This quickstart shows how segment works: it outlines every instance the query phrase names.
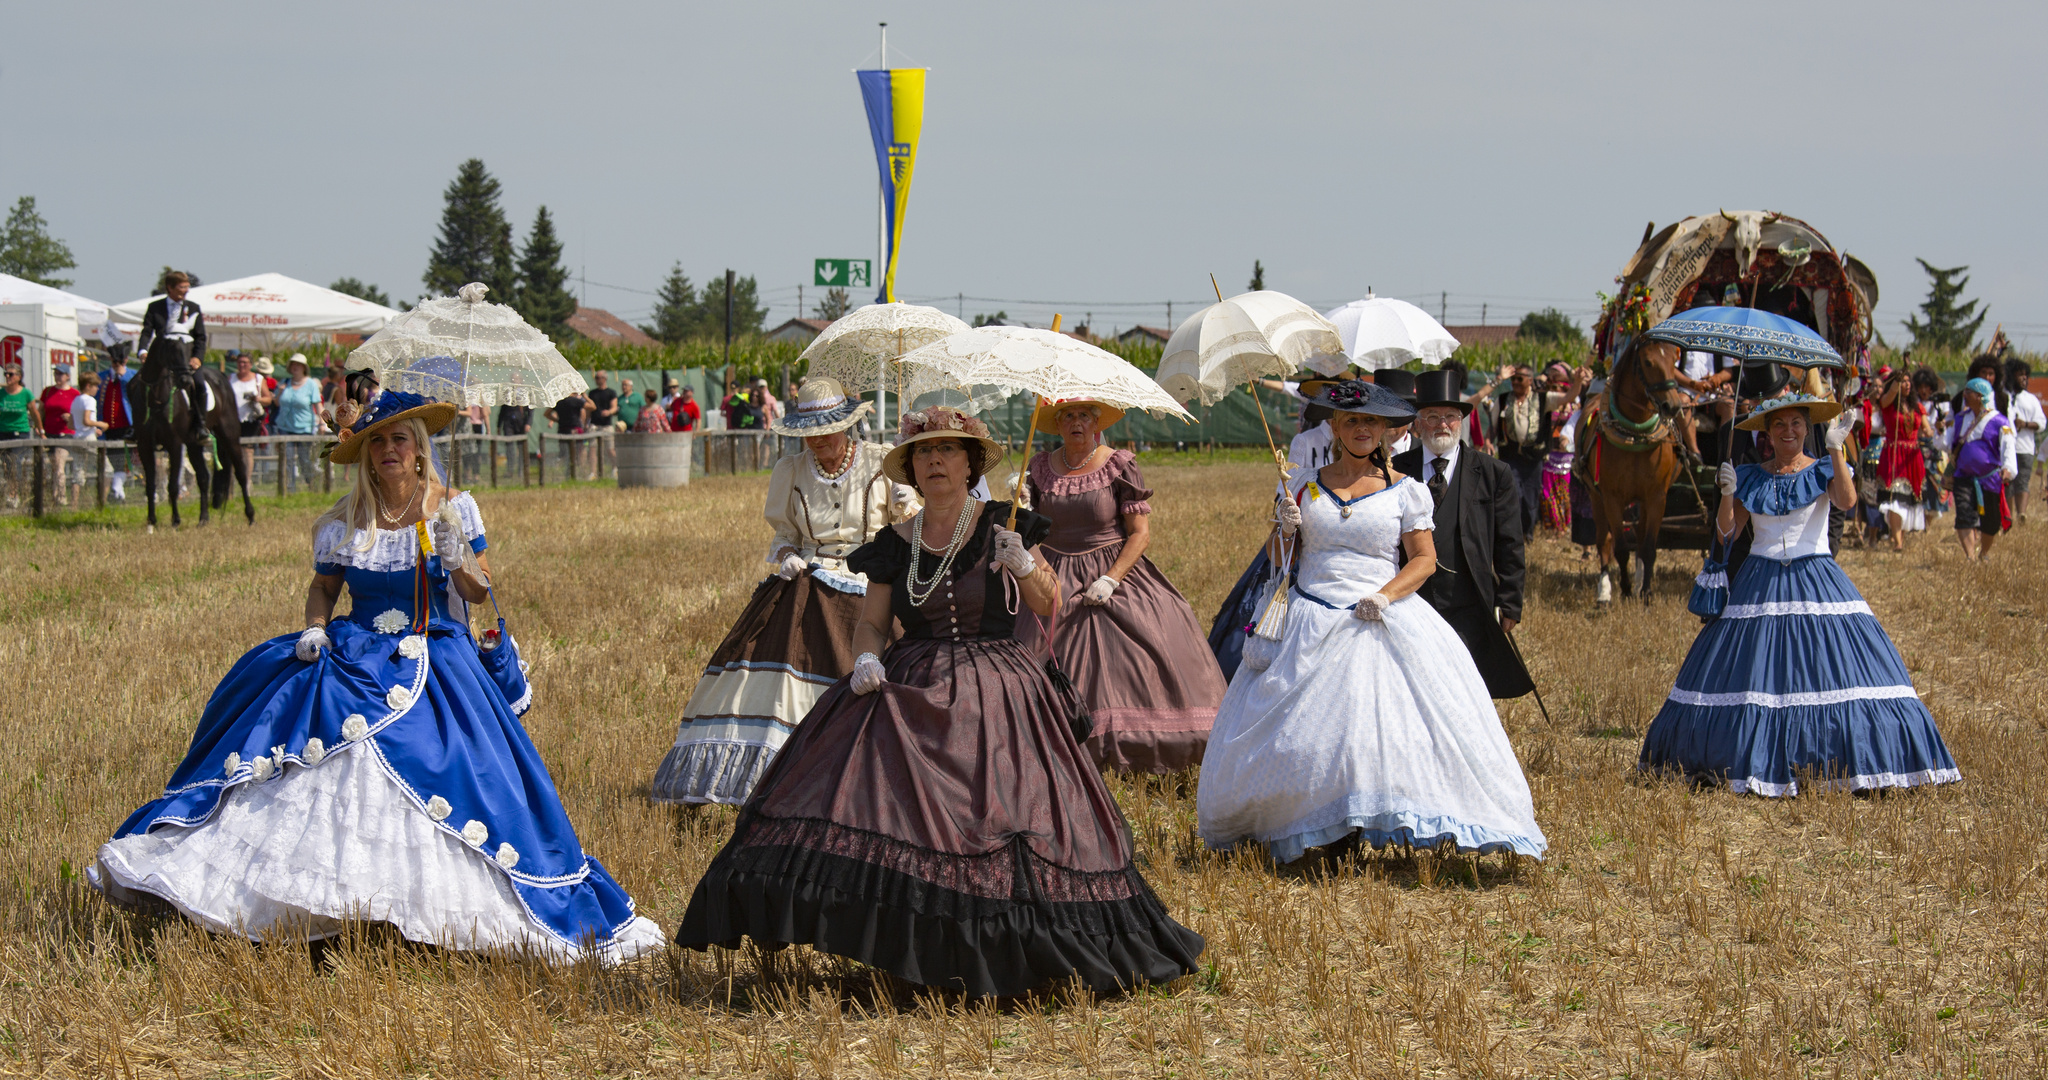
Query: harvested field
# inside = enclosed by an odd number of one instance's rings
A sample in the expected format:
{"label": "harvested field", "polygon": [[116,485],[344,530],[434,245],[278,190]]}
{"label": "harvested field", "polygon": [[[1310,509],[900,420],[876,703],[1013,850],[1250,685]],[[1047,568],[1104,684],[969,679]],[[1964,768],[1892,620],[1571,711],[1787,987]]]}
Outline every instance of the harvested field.
{"label": "harvested field", "polygon": [[[1774,802],[1634,778],[1635,751],[1694,632],[1682,605],[1696,556],[1668,554],[1654,605],[1597,613],[1575,548],[1537,543],[1522,641],[1551,712],[1547,722],[1531,698],[1505,706],[1504,721],[1529,774],[1552,851],[1544,864],[1389,855],[1278,871],[1250,852],[1208,853],[1193,836],[1193,793],[1157,783],[1115,783],[1151,881],[1174,914],[1209,938],[1203,974],[1126,998],[973,1003],[915,994],[827,956],[680,952],[605,972],[412,948],[371,927],[323,951],[211,937],[180,922],[111,909],[80,880],[99,842],[168,777],[215,682],[258,639],[299,629],[312,509],[260,507],[257,524],[171,530],[0,527],[0,735],[0,1073],[137,1077],[234,1075],[1179,1076],[2042,1075],[2048,1068],[2048,784],[2043,627],[2048,611],[2048,532],[2039,523],[2005,541],[1987,567],[1965,566],[1949,532],[1918,538],[1905,556],[1851,551],[1843,561],[1899,644],[1967,779],[1943,790],[1873,798],[1826,794]],[[689,815],[644,798],[699,668],[762,574],[764,476],[705,479],[675,494],[581,488],[481,493],[507,616],[531,662],[538,702],[526,719],[585,842],[657,922],[671,928],[730,825],[730,810]],[[1154,558],[1207,620],[1256,545],[1270,472],[1255,465],[1155,466]]]}

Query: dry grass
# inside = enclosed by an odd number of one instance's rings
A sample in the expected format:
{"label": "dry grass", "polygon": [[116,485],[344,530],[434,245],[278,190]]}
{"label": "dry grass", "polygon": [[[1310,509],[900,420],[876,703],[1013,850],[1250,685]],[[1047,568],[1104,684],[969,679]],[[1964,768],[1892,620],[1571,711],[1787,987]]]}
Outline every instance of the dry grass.
{"label": "dry grass", "polygon": [[[2041,525],[2007,542],[1989,567],[1965,567],[1946,535],[1902,557],[1854,552],[1844,560],[1901,646],[1968,778],[1947,790],[1873,799],[1831,795],[1773,802],[1632,779],[1637,744],[1692,636],[1682,607],[1687,556],[1668,557],[1657,604],[1595,615],[1575,551],[1539,544],[1523,641],[1552,710],[1549,724],[1526,699],[1505,712],[1553,848],[1546,864],[1394,857],[1280,872],[1245,853],[1209,854],[1192,839],[1192,797],[1163,785],[1117,784],[1150,878],[1171,910],[1209,938],[1204,974],[1122,1000],[1069,995],[1002,1008],[913,995],[839,961],[798,950],[764,973],[754,955],[680,953],[606,972],[416,950],[370,929],[312,959],[304,947],[253,945],[109,908],[78,881],[99,840],[168,775],[214,682],[252,641],[296,627],[310,511],[273,511],[257,522],[145,538],[136,531],[0,531],[0,732],[0,1072],[131,1077],[217,1075],[1071,1075],[2040,1075],[2048,1065],[2048,924],[2043,903],[2048,764],[2043,705]],[[589,490],[485,493],[495,560],[541,696],[528,721],[584,839],[656,920],[671,926],[730,823],[729,811],[687,816],[647,803],[645,789],[703,659],[745,601],[765,542],[759,477],[709,479],[676,494]],[[1156,558],[1207,618],[1253,548],[1264,471],[1251,465],[1156,469]]]}

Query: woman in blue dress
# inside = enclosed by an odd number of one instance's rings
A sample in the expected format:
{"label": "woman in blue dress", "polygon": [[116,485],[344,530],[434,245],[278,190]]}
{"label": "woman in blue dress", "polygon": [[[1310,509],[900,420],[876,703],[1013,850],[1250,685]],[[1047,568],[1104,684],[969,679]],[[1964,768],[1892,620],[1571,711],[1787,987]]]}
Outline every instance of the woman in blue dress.
{"label": "woman in blue dress", "polygon": [[1724,612],[1701,629],[1666,701],[1647,731],[1638,766],[1644,771],[1668,771],[1768,797],[1798,794],[1802,773],[1842,789],[1861,790],[1954,782],[1962,778],[1927,708],[1919,699],[1900,655],[1860,594],[1829,554],[1828,507],[1852,508],[1858,499],[1844,450],[1849,427],[1837,424],[1826,431],[1827,461],[1804,453],[1810,426],[1839,416],[1838,403],[1800,394],[1764,402],[1737,426],[1767,434],[1765,463],[1720,467],[1717,530],[1725,542],[1750,522],[1755,527],[1753,546],[1731,581]]}
{"label": "woman in blue dress", "polygon": [[[480,645],[468,631],[467,604],[490,598],[484,526],[472,496],[448,491],[428,452],[430,434],[449,423],[456,406],[389,390],[359,419],[345,403],[330,461],[361,464],[353,488],[313,526],[314,574],[306,596],[306,630],[266,641],[242,657],[220,683],[163,795],[133,813],[100,850],[91,881],[118,902],[161,900],[209,930],[250,936],[332,937],[350,919],[389,923],[409,940],[462,949],[508,949],[564,959],[593,955],[607,963],[663,947],[663,936],[595,859],[585,856],[541,760],[516,717],[530,702],[513,644],[492,632]],[[344,586],[352,598],[348,613],[333,614]]]}

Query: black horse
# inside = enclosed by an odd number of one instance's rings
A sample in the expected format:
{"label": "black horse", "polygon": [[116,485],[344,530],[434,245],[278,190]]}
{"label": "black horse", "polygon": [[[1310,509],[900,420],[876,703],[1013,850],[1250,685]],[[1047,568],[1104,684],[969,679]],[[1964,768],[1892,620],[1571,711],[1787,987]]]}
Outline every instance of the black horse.
{"label": "black horse", "polygon": [[[179,451],[183,450],[189,458],[201,493],[200,524],[209,521],[209,508],[223,509],[231,492],[229,469],[241,488],[246,520],[253,525],[254,513],[248,490],[247,466],[240,447],[239,421],[230,387],[224,372],[203,368],[191,373],[190,399],[165,376],[158,386],[139,387],[138,400],[142,421],[135,426],[135,436],[147,497],[147,526],[153,530],[156,524],[157,450],[169,449],[170,471],[166,491],[173,527],[181,525],[178,504]],[[205,435],[210,432],[222,461],[210,470],[206,460]],[[199,409],[198,423],[194,423],[194,405]]]}

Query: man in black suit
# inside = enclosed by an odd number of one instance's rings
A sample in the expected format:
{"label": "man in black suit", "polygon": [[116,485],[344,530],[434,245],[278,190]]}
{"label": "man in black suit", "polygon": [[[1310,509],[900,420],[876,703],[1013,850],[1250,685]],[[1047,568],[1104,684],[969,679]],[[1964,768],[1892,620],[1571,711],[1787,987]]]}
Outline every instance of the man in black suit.
{"label": "man in black suit", "polygon": [[166,273],[159,286],[165,295],[147,305],[135,350],[146,357],[138,379],[146,389],[150,408],[168,410],[171,390],[175,387],[189,392],[193,385],[189,359],[195,356],[203,357],[207,347],[207,334],[199,305],[185,299],[190,287],[190,277],[180,270]]}
{"label": "man in black suit", "polygon": [[1493,698],[1517,698],[1534,690],[1533,681],[1506,637],[1520,619],[1525,569],[1521,498],[1516,473],[1505,463],[1460,444],[1459,435],[1471,410],[1454,371],[1431,371],[1417,377],[1417,446],[1391,459],[1393,468],[1426,484],[1436,503],[1434,537],[1438,569],[1418,592],[1463,639]]}

